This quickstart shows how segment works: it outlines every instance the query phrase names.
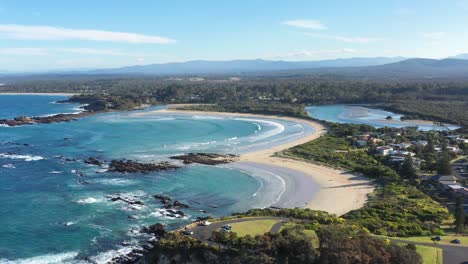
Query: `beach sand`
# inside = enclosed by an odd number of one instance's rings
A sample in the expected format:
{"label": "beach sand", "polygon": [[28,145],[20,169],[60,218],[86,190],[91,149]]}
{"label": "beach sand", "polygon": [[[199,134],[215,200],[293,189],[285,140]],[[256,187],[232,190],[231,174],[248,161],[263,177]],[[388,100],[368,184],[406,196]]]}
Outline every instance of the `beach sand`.
{"label": "beach sand", "polygon": [[230,167],[238,168],[247,171],[256,167],[260,169],[282,177],[288,185],[282,198],[276,205],[282,207],[305,207],[317,210],[322,210],[334,214],[341,215],[355,209],[361,208],[366,202],[369,194],[373,192],[374,188],[372,181],[363,177],[354,175],[343,171],[298,160],[272,156],[277,152],[311,141],[318,138],[326,133],[326,128],[318,122],[302,119],[289,117],[234,113],[175,110],[174,107],[181,107],[176,105],[169,105],[167,109],[154,111],[140,114],[164,114],[179,113],[207,115],[254,117],[263,118],[270,118],[286,120],[306,124],[313,127],[315,131],[304,136],[294,141],[274,146],[270,148],[242,154],[238,163]]}

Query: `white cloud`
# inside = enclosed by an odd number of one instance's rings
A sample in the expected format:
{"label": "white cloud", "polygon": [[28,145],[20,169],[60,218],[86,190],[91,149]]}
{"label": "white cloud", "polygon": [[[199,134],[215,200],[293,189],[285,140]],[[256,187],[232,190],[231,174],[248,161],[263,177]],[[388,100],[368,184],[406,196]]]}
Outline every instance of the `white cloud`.
{"label": "white cloud", "polygon": [[283,22],[283,24],[290,26],[302,28],[312,29],[321,30],[327,29],[327,27],[321,22],[317,20],[291,20]]}
{"label": "white cloud", "polygon": [[30,26],[11,24],[0,24],[0,36],[16,39],[41,40],[77,40],[100,41],[115,42],[138,43],[165,44],[173,43],[176,41],[169,38],[157,36],[137,34],[133,33],[119,32],[96,30],[63,28],[47,26]]}
{"label": "white cloud", "polygon": [[64,53],[86,54],[91,55],[103,55],[122,56],[131,56],[131,53],[124,52],[120,50],[108,49],[102,49],[82,48],[63,48],[59,49],[52,49],[51,51],[59,52]]}
{"label": "white cloud", "polygon": [[446,33],[444,32],[429,32],[425,33],[422,33],[422,36],[427,39],[435,40],[439,40],[443,39],[446,35]]}
{"label": "white cloud", "polygon": [[313,33],[303,33],[308,36],[323,38],[326,39],[330,39],[347,43],[353,43],[364,44],[368,43],[377,42],[383,40],[382,38],[361,37],[350,37],[335,35],[311,34]]}
{"label": "white cloud", "polygon": [[144,55],[147,56],[152,56],[155,54],[145,53],[129,52],[116,49],[104,49],[82,48],[0,48],[0,55],[7,56],[16,56],[20,55],[29,56],[51,56],[67,54],[95,55],[114,56],[124,56],[131,57],[133,56],[140,57]]}

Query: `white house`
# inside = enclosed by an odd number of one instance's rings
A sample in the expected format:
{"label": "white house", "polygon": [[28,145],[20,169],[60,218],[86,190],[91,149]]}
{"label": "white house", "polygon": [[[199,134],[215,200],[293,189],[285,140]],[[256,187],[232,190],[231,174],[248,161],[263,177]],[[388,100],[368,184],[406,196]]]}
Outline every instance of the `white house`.
{"label": "white house", "polygon": [[379,146],[381,147],[377,147],[376,150],[377,154],[384,156],[387,156],[392,150],[393,152],[393,148],[389,146]]}

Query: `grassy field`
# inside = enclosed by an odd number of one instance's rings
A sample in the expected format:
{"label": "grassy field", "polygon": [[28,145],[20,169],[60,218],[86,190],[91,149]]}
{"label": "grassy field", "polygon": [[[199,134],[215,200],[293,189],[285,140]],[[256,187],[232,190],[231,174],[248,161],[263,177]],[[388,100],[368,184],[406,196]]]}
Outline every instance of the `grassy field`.
{"label": "grassy field", "polygon": [[443,262],[443,258],[442,249],[433,247],[416,245],[416,251],[422,256],[423,260],[423,264],[442,264]]}
{"label": "grassy field", "polygon": [[253,236],[257,235],[261,235],[270,231],[273,226],[274,225],[279,222],[281,221],[279,220],[252,220],[254,221],[249,221],[237,223],[232,224],[232,231],[237,233],[238,236],[241,237],[249,234]]}
{"label": "grassy field", "polygon": [[[423,260],[423,264],[443,264],[443,250],[439,248],[428,246],[426,246],[416,245],[416,251],[421,255]],[[403,243],[398,243],[396,244],[403,247],[407,245]]]}
{"label": "grassy field", "polygon": [[[460,239],[461,241],[460,247],[461,246],[468,247],[468,235],[466,234],[462,236],[463,235],[454,235],[450,234],[452,235],[444,235],[439,237],[441,237],[441,241],[435,241],[431,240],[436,236],[424,236],[402,237],[393,237],[399,240],[418,243],[427,243],[445,245],[458,245],[449,242],[455,239]],[[375,235],[375,236],[383,239],[387,239],[392,237]]]}
{"label": "grassy field", "polygon": [[[441,236],[441,241],[436,242],[438,244],[455,245],[449,242],[455,239],[460,239],[461,241],[461,245],[466,246],[468,246],[468,236],[444,235],[446,236]],[[409,237],[399,238],[398,239],[411,241],[415,242],[435,243],[430,239],[434,237],[432,236],[417,236],[413,237]]]}

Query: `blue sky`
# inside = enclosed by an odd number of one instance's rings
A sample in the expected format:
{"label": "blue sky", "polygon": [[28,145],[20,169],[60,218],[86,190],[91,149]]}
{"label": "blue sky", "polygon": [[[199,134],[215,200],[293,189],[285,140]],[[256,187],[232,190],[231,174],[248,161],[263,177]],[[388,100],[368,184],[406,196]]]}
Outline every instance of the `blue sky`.
{"label": "blue sky", "polygon": [[356,57],[395,56],[440,58],[468,52],[468,0],[424,1],[417,0],[407,1],[396,0],[368,1],[357,0],[353,1],[245,0],[228,1],[194,0],[149,1],[97,0],[64,1],[52,0],[0,0],[0,71],[39,71],[61,69],[100,68],[201,59],[212,60],[247,59],[296,60],[314,60]]}

